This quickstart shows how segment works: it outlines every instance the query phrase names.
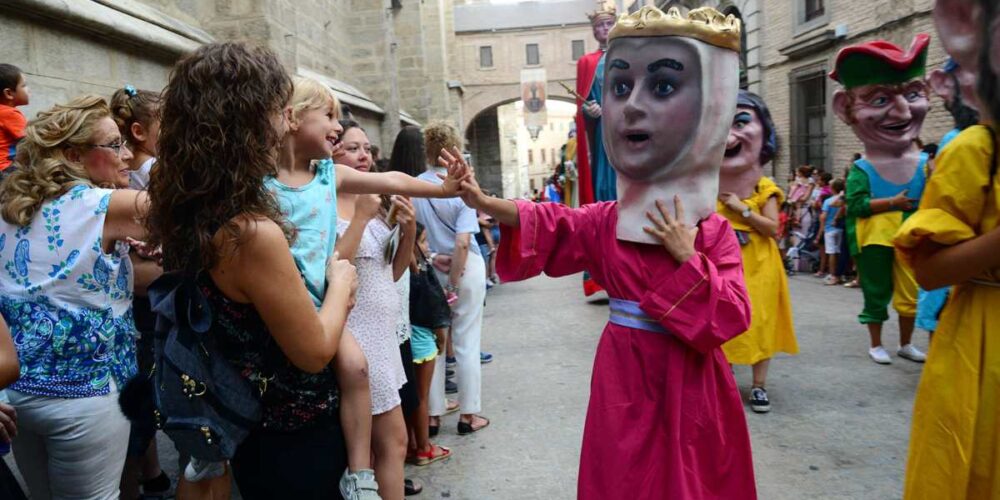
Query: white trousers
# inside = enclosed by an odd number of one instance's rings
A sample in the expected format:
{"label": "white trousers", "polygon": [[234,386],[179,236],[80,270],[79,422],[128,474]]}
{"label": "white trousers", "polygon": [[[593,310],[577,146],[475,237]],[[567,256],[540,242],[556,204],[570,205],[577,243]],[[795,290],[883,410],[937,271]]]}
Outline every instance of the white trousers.
{"label": "white trousers", "polygon": [[[481,337],[484,303],[486,292],[486,281],[485,265],[482,257],[470,251],[467,260],[464,273],[460,281],[458,300],[453,306],[451,335],[457,364],[456,375],[459,393],[458,398],[462,414],[476,414],[481,412],[481,362],[480,357]],[[441,356],[435,366],[430,389],[428,410],[430,416],[440,416],[445,413],[446,405],[445,382],[446,378],[444,356]],[[434,269],[441,284],[448,283],[448,275]]]}
{"label": "white trousers", "polygon": [[130,423],[121,412],[118,403],[118,392],[113,390],[109,395],[85,398],[58,398],[34,395],[8,389],[9,402],[17,411],[18,434],[11,444],[18,468],[23,476],[33,500],[66,499],[81,499],[116,500],[120,497],[119,487],[129,439]]}

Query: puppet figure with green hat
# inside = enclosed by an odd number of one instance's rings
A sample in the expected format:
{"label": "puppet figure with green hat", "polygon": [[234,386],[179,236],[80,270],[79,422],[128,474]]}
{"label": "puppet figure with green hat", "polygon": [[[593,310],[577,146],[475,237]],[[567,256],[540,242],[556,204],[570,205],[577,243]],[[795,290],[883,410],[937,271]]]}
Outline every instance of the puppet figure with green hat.
{"label": "puppet figure with green hat", "polygon": [[918,33],[907,51],[882,39],[846,47],[839,52],[831,77],[844,87],[834,93],[833,108],[838,117],[850,126],[864,146],[864,156],[856,161],[846,180],[847,220],[846,236],[857,265],[865,304],[858,321],[867,326],[871,341],[869,355],[875,363],[888,364],[893,361],[882,344],[882,325],[889,319],[888,307],[891,302],[899,317],[900,339],[897,355],[915,362],[923,362],[926,356],[911,343],[916,311],[917,287],[912,271],[894,253],[893,238],[903,221],[916,209],[925,184],[927,157],[915,143],[929,108],[928,91],[924,78],[930,36]]}

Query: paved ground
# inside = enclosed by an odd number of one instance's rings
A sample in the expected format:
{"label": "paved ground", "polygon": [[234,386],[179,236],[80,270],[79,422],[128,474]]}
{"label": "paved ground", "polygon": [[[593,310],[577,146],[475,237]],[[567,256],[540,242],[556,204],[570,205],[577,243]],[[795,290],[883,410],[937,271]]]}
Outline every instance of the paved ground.
{"label": "paved ground", "polygon": [[[580,445],[594,351],[607,314],[607,306],[584,301],[578,276],[560,279],[540,278],[522,283],[505,284],[491,292],[486,313],[483,346],[497,358],[483,369],[484,414],[493,420],[490,429],[462,438],[455,433],[457,414],[445,418],[438,442],[455,450],[452,459],[423,468],[408,467],[408,476],[423,481],[426,490],[419,498],[439,498],[489,500],[574,499]],[[900,499],[912,401],[921,366],[898,358],[892,366],[877,366],[866,357],[867,335],[854,319],[862,301],[859,291],[822,285],[813,277],[799,276],[790,280],[801,355],[780,357],[772,364],[769,388],[773,410],[765,416],[747,411],[753,445],[759,495],[761,499]],[[736,376],[745,398],[751,380],[749,367],[737,367]],[[895,325],[887,325],[886,344],[894,347],[898,338]],[[165,468],[175,475],[175,457],[164,457]],[[927,334],[916,334],[916,345],[926,348]]]}
{"label": "paved ground", "polygon": [[[770,414],[756,415],[747,408],[760,499],[900,499],[912,401],[921,366],[898,358],[892,366],[878,366],[867,359],[867,335],[854,319],[861,306],[861,292],[840,287],[824,287],[813,277],[797,276],[790,281],[801,355],[779,357],[772,365],[769,388],[773,409]],[[491,429],[463,438],[454,433],[456,415],[446,419],[440,443],[452,447],[456,455],[446,462],[407,472],[427,485],[422,498],[489,499],[575,499],[576,469],[594,351],[606,316],[607,305],[588,304],[582,297],[579,276],[561,279],[541,278],[528,282],[503,285],[489,296],[483,346],[497,357],[493,363],[484,367],[484,414],[492,418]],[[736,367],[737,380],[745,397],[751,380],[749,367]],[[898,343],[898,329],[887,325],[886,345]],[[917,346],[926,347],[927,334],[915,334]]]}

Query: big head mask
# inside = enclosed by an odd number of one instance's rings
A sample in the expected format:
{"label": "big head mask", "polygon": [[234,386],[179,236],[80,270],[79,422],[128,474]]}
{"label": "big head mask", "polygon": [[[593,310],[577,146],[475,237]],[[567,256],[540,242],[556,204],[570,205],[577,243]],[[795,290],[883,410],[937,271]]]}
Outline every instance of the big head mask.
{"label": "big head mask", "polygon": [[729,131],[724,158],[721,164],[719,192],[724,193],[735,193],[741,199],[749,199],[763,174],[763,166],[772,161],[777,151],[777,134],[768,108],[759,95],[740,89],[737,102],[737,108]]}
{"label": "big head mask", "polygon": [[602,110],[604,125],[603,138],[610,162],[616,171],[619,206],[617,239],[654,244],[659,243],[641,229],[649,223],[644,213],[655,210],[655,200],[664,200],[670,207],[675,194],[681,198],[688,220],[682,222],[692,225],[715,210],[718,187],[719,169],[735,107],[739,76],[740,22],[733,16],[725,16],[711,8],[694,9],[685,17],[674,7],[667,13],[648,6],[633,14],[620,17],[609,37]]}
{"label": "big head mask", "polygon": [[929,107],[928,90],[924,78],[930,36],[918,33],[907,51],[889,42],[880,40],[847,46],[838,53],[834,71],[829,75],[844,87],[834,93],[833,109],[840,119],[849,125],[865,147],[866,154],[887,157],[901,155],[912,147],[914,140],[918,138]]}

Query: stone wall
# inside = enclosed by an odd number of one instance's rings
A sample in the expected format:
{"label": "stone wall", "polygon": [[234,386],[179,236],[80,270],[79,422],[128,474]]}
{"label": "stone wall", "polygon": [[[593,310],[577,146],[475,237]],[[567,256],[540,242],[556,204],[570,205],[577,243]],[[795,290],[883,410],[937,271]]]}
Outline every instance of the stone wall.
{"label": "stone wall", "polygon": [[[126,1],[116,3],[80,0],[59,2],[44,0],[10,0],[0,4],[3,19],[0,23],[0,39],[4,48],[3,62],[14,64],[25,72],[32,95],[31,104],[21,109],[30,120],[38,111],[85,93],[93,93],[109,97],[116,89],[126,84],[158,91],[165,84],[170,68],[179,56],[212,38],[197,26],[165,15],[140,2]],[[187,5],[190,9],[184,19],[193,21],[198,12],[197,6]]]}
{"label": "stone wall", "polygon": [[[933,0],[825,0],[826,16],[804,27],[798,21],[798,10],[788,8],[789,0],[763,0],[763,94],[775,120],[781,142],[786,145],[790,142],[789,134],[792,126],[792,91],[790,79],[797,71],[809,68],[831,70],[838,50],[846,45],[882,38],[908,48],[915,33],[927,33],[933,36],[928,58],[928,70],[939,67],[946,57],[936,36],[930,14]],[[862,146],[848,126],[844,124],[833,114],[831,106],[833,92],[839,85],[827,78],[827,104],[828,160],[825,168],[839,174],[844,171],[854,153],[862,151]],[[932,108],[924,124],[921,136],[926,143],[937,142],[952,126],[951,118],[939,98],[931,97]],[[782,55],[782,48],[787,53],[798,44],[805,45],[803,41],[822,37],[829,30],[834,30],[839,26],[846,31],[846,37],[825,42],[828,46],[801,56]],[[773,169],[779,181],[784,182],[792,167],[790,150],[784,146]]]}
{"label": "stone wall", "polygon": [[[18,65],[26,72],[33,90],[32,104],[25,109],[29,117],[39,110],[86,92],[108,95],[126,83],[154,91],[164,87],[172,64],[182,55],[211,40],[248,42],[272,48],[292,75],[304,70],[351,85],[368,97],[374,109],[354,109],[374,142],[390,149],[400,122],[400,109],[418,105],[417,121],[453,117],[459,112],[457,92],[446,89],[449,56],[447,49],[453,34],[440,35],[439,30],[448,28],[452,0],[402,0],[402,8],[392,9],[390,0],[7,0],[1,3],[0,37],[7,51],[3,60]],[[398,67],[401,58],[406,66],[405,83],[401,83]],[[402,38],[395,37],[396,26],[409,28]],[[426,25],[427,19],[438,19],[437,25]],[[436,54],[437,62],[428,59],[427,54]]]}
{"label": "stone wall", "polygon": [[[465,92],[462,98],[464,125],[468,125],[479,113],[492,107],[519,99],[521,70],[529,67],[544,67],[549,84],[547,88],[549,99],[572,100],[571,96],[557,83],[561,81],[575,89],[576,63],[572,58],[572,40],[584,40],[586,53],[597,49],[597,44],[592,35],[590,26],[585,24],[544,29],[531,29],[500,32],[487,32],[461,33],[457,35],[454,58],[456,77],[461,79]],[[525,48],[526,43],[539,43],[541,65],[531,66],[526,65]],[[479,49],[482,45],[492,47],[494,65],[490,68],[480,68]]]}

